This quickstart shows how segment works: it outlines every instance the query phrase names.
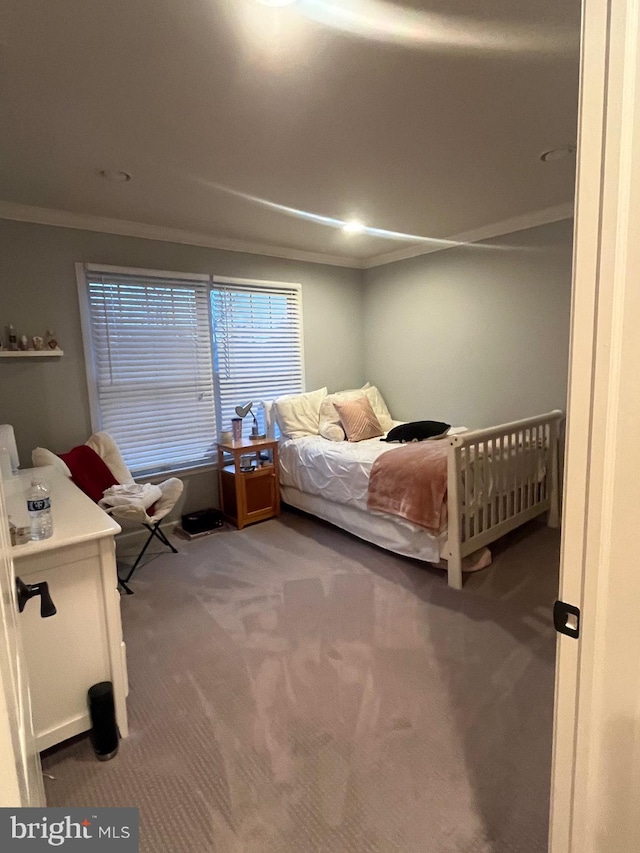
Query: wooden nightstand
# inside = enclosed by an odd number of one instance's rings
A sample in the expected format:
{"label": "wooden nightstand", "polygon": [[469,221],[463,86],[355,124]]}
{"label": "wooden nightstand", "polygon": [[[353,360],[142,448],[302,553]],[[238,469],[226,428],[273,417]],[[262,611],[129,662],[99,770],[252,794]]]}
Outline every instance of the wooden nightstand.
{"label": "wooden nightstand", "polygon": [[218,454],[218,471],[221,508],[225,517],[240,529],[249,524],[265,520],[280,515],[280,498],[278,468],[278,441],[265,439],[256,441],[244,440],[217,444]]}

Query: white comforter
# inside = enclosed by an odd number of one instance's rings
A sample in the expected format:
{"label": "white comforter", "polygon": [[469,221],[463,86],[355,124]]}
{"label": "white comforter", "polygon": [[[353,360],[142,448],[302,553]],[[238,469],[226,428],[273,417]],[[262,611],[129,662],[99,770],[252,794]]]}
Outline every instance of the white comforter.
{"label": "white comforter", "polygon": [[280,480],[282,485],[294,487],[306,493],[318,495],[328,500],[366,510],[368,482],[371,466],[379,454],[403,446],[395,443],[388,444],[376,438],[353,443],[347,442],[332,442],[319,436],[306,436],[298,439],[287,439],[280,444],[279,452],[280,466]]}
{"label": "white comforter", "polygon": [[[317,495],[327,500],[367,510],[367,496],[369,476],[373,462],[380,454],[404,446],[398,443],[387,443],[377,438],[356,442],[331,442],[319,436],[307,436],[297,439],[287,439],[281,442],[279,447],[280,467],[280,480],[282,485],[294,487],[305,493]],[[465,431],[463,427],[451,428],[450,433]]]}

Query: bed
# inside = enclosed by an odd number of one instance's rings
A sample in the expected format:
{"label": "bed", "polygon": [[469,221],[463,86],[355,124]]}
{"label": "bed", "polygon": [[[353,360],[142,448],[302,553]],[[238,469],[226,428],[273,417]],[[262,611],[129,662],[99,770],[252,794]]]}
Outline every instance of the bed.
{"label": "bed", "polygon": [[[360,441],[331,441],[316,433],[281,436],[279,449],[281,496],[285,503],[326,520],[365,540],[397,553],[431,563],[446,561],[449,586],[461,590],[463,578],[463,560],[522,524],[545,513],[550,527],[559,525],[559,492],[558,459],[559,429],[564,413],[555,410],[545,414],[477,431],[453,428],[436,442],[422,442],[418,445],[388,444],[376,437]],[[372,469],[376,472],[381,454],[387,466],[402,453],[420,454],[437,443],[445,464],[445,521],[437,530],[386,512],[370,509],[370,481]]]}

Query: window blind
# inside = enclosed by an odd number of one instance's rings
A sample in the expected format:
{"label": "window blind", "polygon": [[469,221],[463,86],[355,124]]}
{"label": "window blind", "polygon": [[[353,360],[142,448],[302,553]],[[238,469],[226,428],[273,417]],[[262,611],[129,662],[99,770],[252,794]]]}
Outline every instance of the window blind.
{"label": "window blind", "polygon": [[[236,406],[252,401],[261,432],[265,429],[263,412],[258,402],[303,390],[301,303],[299,287],[294,285],[252,282],[222,282],[214,279],[211,296],[214,348],[214,366],[218,423],[221,429],[230,429]],[[250,415],[243,422],[243,435],[249,435],[253,421]]]}
{"label": "window blind", "polygon": [[215,449],[216,429],[209,308],[209,282],[173,278],[86,271],[95,397],[99,426],[113,436],[133,474],[188,467],[210,461]]}

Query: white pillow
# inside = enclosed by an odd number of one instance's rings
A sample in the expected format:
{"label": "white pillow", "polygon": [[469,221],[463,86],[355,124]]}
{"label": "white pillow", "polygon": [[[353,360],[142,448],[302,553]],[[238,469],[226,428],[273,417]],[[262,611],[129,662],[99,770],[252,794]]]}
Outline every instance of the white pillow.
{"label": "white pillow", "polygon": [[330,423],[321,421],[320,430],[320,435],[329,441],[342,442],[346,440],[346,435],[341,423],[339,424]]}
{"label": "white pillow", "polygon": [[357,389],[350,389],[330,394],[323,399],[320,407],[319,416],[319,434],[326,439],[336,442],[345,441],[346,437],[342,426],[340,417],[334,405],[335,402],[343,402],[357,399],[366,395],[366,385],[365,388]]}
{"label": "white pillow", "polygon": [[284,436],[291,438],[298,438],[308,435],[317,435],[319,430],[319,413],[321,402],[327,394],[327,387],[315,391],[294,395],[283,396],[274,401],[273,409],[277,423]]}
{"label": "white pillow", "polygon": [[389,431],[393,426],[394,422],[383,398],[379,391],[375,385],[365,386],[364,391],[370,402],[380,424],[385,433]]}
{"label": "white pillow", "polygon": [[46,448],[37,447],[33,449],[31,456],[33,467],[38,467],[51,465],[54,466],[66,476],[71,478],[71,472],[64,460]]}

